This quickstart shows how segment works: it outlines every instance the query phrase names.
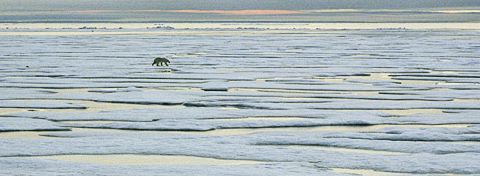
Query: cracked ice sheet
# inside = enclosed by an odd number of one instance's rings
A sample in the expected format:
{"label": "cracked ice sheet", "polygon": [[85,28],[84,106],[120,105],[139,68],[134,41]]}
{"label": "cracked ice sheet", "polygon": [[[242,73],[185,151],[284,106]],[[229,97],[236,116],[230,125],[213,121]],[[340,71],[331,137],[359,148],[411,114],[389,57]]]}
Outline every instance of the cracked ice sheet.
{"label": "cracked ice sheet", "polygon": [[52,94],[56,93],[55,91],[41,90],[28,89],[14,88],[0,88],[0,95],[2,95],[0,98],[0,100],[19,99],[28,99],[43,98],[47,97]]}
{"label": "cracked ice sheet", "polygon": [[330,110],[395,110],[418,109],[439,109],[462,110],[479,110],[478,102],[462,102],[440,101],[405,101],[383,100],[374,101],[372,100],[361,100],[329,99],[325,101],[311,100],[277,100],[260,102],[248,101],[240,101],[242,98],[237,99],[233,98],[225,101],[199,101],[186,103],[183,105],[190,107],[233,107],[259,109],[279,110],[296,109],[307,109]]}
{"label": "cracked ice sheet", "polygon": [[0,118],[0,132],[24,131],[63,131],[70,130],[70,128],[63,127],[62,128],[60,124],[52,122],[45,120],[38,119],[18,118]]}
{"label": "cracked ice sheet", "polygon": [[[155,108],[133,109],[106,111],[91,113],[54,113],[30,112],[14,113],[1,116],[10,117],[15,117],[45,119],[53,121],[65,121],[63,126],[74,127],[137,130],[179,131],[183,130],[192,131],[203,131],[216,129],[243,128],[293,127],[307,127],[341,125],[372,125],[395,124],[399,125],[408,124],[427,124],[431,125],[454,124],[475,124],[480,122],[476,115],[476,111],[459,111],[455,113],[423,114],[415,114],[391,117],[390,113],[384,113],[376,111],[339,111],[304,109],[276,110],[242,109],[228,109],[212,107],[188,107],[186,108]],[[90,123],[70,123],[70,121],[85,122]],[[105,121],[100,124],[94,121]]]}
{"label": "cracked ice sheet", "polygon": [[[136,88],[132,88],[122,89],[108,93],[82,93],[60,94],[53,95],[48,98],[63,99],[69,99],[86,100],[98,102],[113,103],[138,104],[149,105],[149,104],[162,105],[180,105],[186,102],[194,101],[204,94],[204,92],[186,91],[141,91]],[[131,90],[135,89],[135,91]]]}
{"label": "cracked ice sheet", "polygon": [[0,163],[4,169],[0,170],[0,174],[7,175],[18,173],[35,176],[42,176],[46,173],[56,173],[62,175],[103,175],[107,176],[126,175],[192,175],[193,172],[197,175],[241,175],[256,175],[260,176],[269,175],[313,175],[317,174],[330,175],[355,175],[353,174],[342,174],[316,168],[311,163],[295,162],[277,163],[255,164],[233,165],[214,165],[204,164],[182,165],[112,165],[72,162],[53,160],[39,159],[16,157],[10,157],[8,158],[0,158]]}
{"label": "cracked ice sheet", "polygon": [[404,94],[433,98],[440,98],[461,99],[480,99],[480,90],[469,90],[467,87],[465,90],[459,89],[452,90],[452,89],[445,90],[439,91],[393,91],[395,92],[387,91],[383,91],[380,93],[385,94]]}
{"label": "cracked ice sheet", "polygon": [[[148,123],[144,122],[128,123],[95,123],[73,124],[65,124],[66,127],[73,127],[107,129],[137,130],[173,131],[208,131],[218,129],[223,129],[256,128],[268,128],[293,127],[297,128],[302,127],[311,127],[333,125],[369,125],[369,122],[357,120],[326,120],[304,119],[299,120],[297,119],[291,120],[285,119],[287,120],[264,120],[242,121],[232,121],[228,122],[220,121],[196,121],[188,120],[190,121],[166,120]],[[184,125],[177,125],[180,123]]]}
{"label": "cracked ice sheet", "polygon": [[[248,133],[251,135],[246,135],[245,139],[252,140],[251,144],[262,145],[285,146],[319,146],[337,148],[362,149],[374,151],[400,152],[407,153],[421,153],[425,152],[439,154],[458,153],[479,152],[479,148],[474,146],[480,145],[476,141],[480,141],[476,135],[471,135],[479,133],[478,125],[465,127],[460,126],[456,127],[428,126],[423,126],[415,127],[415,125],[405,127],[399,126],[381,126],[370,128],[364,128],[364,130],[353,130],[353,126],[351,130],[324,130],[313,128],[297,128],[293,134],[290,130],[281,131],[267,128],[255,133]],[[91,132],[83,131],[46,133],[41,136],[60,137],[90,137],[111,136],[110,132]],[[148,132],[143,132],[151,135],[162,134],[153,130]],[[132,131],[116,131],[116,133],[135,133]],[[241,137],[241,135],[233,135],[233,137]],[[176,134],[190,134],[185,132]],[[222,130],[217,128],[220,134]],[[206,134],[206,138],[211,135]],[[473,142],[471,143],[461,143],[464,142]]]}
{"label": "cracked ice sheet", "polygon": [[[70,133],[57,133],[58,138],[42,138],[28,141],[30,148],[19,147],[25,144],[26,140],[10,139],[6,144],[1,146],[0,155],[5,156],[35,156],[81,154],[129,154],[132,150],[147,155],[182,155],[204,157],[209,158],[250,160],[276,162],[307,162],[314,163],[317,168],[332,168],[336,167],[358,169],[371,169],[379,171],[411,173],[446,173],[465,174],[480,173],[478,166],[480,156],[476,153],[457,153],[463,150],[472,150],[472,146],[459,144],[415,142],[415,148],[411,148],[412,142],[377,141],[373,143],[362,140],[353,140],[322,138],[320,132],[315,135],[308,133],[265,132],[248,135],[220,136],[199,136],[179,134],[157,133],[120,133],[98,132],[74,132]],[[405,150],[416,154],[393,155],[362,153],[338,151],[321,150],[310,148],[292,148],[280,143],[284,141],[294,142],[292,145],[300,145],[309,140],[322,142],[324,146],[348,146],[354,148],[359,148],[368,146],[372,149],[391,147],[386,151]],[[430,153],[440,149],[453,151],[449,154],[439,155]],[[428,153],[415,153],[423,150]],[[281,145],[276,147],[271,145]]]}
{"label": "cracked ice sheet", "polygon": [[88,81],[81,79],[76,79],[76,81],[69,79],[66,81],[73,81],[70,83],[65,83],[61,80],[57,79],[54,81],[59,83],[15,83],[5,82],[4,85],[5,87],[20,88],[31,88],[54,89],[58,89],[91,88],[125,88],[132,87],[132,85],[139,87],[149,87],[153,88],[158,87],[170,87],[174,85],[181,85],[187,87],[198,87],[199,83],[203,83],[205,81],[185,81],[177,80],[179,81],[174,80],[168,81],[156,81],[144,80],[132,79],[110,80],[110,82],[106,81],[98,80],[94,80]]}
{"label": "cracked ice sheet", "polygon": [[[40,118],[58,121],[87,120],[114,120],[114,118],[122,118],[127,121],[136,121],[136,119],[144,119],[141,121],[150,121],[162,119],[163,120],[177,120],[182,119],[191,120],[196,119],[200,120],[205,119],[241,118],[243,118],[254,116],[291,116],[313,118],[319,118],[326,116],[324,112],[312,110],[308,111],[293,110],[283,111],[266,111],[247,109],[226,109],[213,107],[205,108],[201,107],[199,108],[180,108],[176,109],[166,108],[147,108],[127,109],[110,111],[106,111],[94,113],[43,113],[31,112],[17,113],[6,115],[9,116],[31,118]],[[124,117],[117,117],[122,116]]]}
{"label": "cracked ice sheet", "polygon": [[[393,31],[385,35],[383,31],[349,31],[340,33],[345,37],[319,36],[235,36],[222,37],[214,36],[146,36],[129,35],[107,36],[41,36],[27,37],[23,36],[5,37],[8,42],[1,43],[6,46],[0,48],[5,53],[0,65],[2,76],[24,76],[17,79],[1,78],[2,86],[29,88],[29,82],[34,87],[47,87],[66,88],[72,87],[121,88],[133,86],[160,87],[168,84],[136,83],[119,83],[143,78],[205,81],[205,86],[217,88],[247,87],[262,88],[263,83],[247,83],[254,80],[282,77],[305,77],[350,75],[381,71],[393,73],[413,69],[478,71],[478,32],[466,37],[455,38],[442,36],[438,37],[430,31]],[[293,159],[299,161],[316,163],[317,167],[322,169],[334,167],[385,170],[426,173],[480,173],[471,168],[478,165],[477,143],[404,141],[376,140],[386,138],[382,132],[402,133],[394,136],[398,140],[412,138],[411,134],[426,132],[422,139],[474,139],[476,134],[455,136],[446,129],[435,130],[401,129],[377,130],[379,134],[347,133],[300,133],[294,132],[258,133],[250,135],[232,135],[219,141],[210,136],[195,136],[169,135],[164,138],[139,135],[122,135],[88,132],[56,133],[51,136],[77,137],[73,139],[63,138],[5,140],[1,143],[11,146],[1,150],[3,154],[13,149],[19,155],[45,155],[51,147],[56,154],[88,154],[95,151],[98,144],[102,153],[116,152],[135,153],[153,153],[171,148],[179,148],[167,154],[180,154],[208,156],[217,154],[219,158],[256,159],[267,156],[271,160]],[[375,103],[371,101],[353,101],[347,104],[345,100],[323,101],[305,101],[251,98],[252,94],[225,102],[223,97],[203,97],[204,93],[189,96],[181,101],[174,100],[164,101],[160,95],[148,94],[138,97],[141,93],[118,92],[110,95],[73,94],[58,96],[54,94],[36,95],[51,98],[100,100],[121,102],[124,95],[129,99],[123,103],[170,103],[206,101],[206,105],[222,106],[235,105],[239,107],[285,108],[302,111],[312,107],[317,108],[327,107],[374,108],[427,108],[473,108],[475,104],[463,104],[455,102],[433,102],[422,105],[425,101],[418,102],[400,101],[382,101]],[[397,116],[357,115],[360,110],[355,109],[351,114],[339,113],[317,115],[322,118],[305,119],[302,123],[325,123],[331,120],[343,121],[352,120],[353,124],[416,123],[426,124],[465,123],[478,123],[478,112],[474,110],[460,113]],[[285,90],[294,91],[296,86],[304,90],[325,88],[330,91],[341,90],[403,91],[428,92],[433,88],[449,88],[444,85],[414,85],[380,84],[376,86],[352,84],[336,84],[316,85],[300,81],[289,85],[280,83],[266,84],[266,88],[281,87]],[[172,125],[178,129],[184,122],[189,128],[207,129],[220,126],[238,127],[247,126],[253,127],[283,124],[299,125],[298,118],[290,122],[262,121],[254,122],[236,121],[196,120],[178,118],[182,113],[171,114],[165,124],[159,124],[163,119],[155,115],[171,111],[154,113],[142,119],[146,121],[158,119],[160,121],[148,123],[150,127]],[[283,142],[291,145],[314,144],[319,143],[327,146],[382,151],[394,151],[413,153],[394,157],[382,155],[358,154],[350,152],[326,152],[316,149],[291,149],[287,146],[274,146]],[[164,53],[207,52],[196,57],[181,57],[175,58],[171,73],[160,73],[148,65],[151,60],[145,53],[157,53],[159,47]],[[114,114],[63,115],[42,114],[38,118],[65,119],[113,119]],[[112,127],[126,126],[140,128],[148,122],[110,123]],[[140,113],[134,117],[135,111],[124,111],[129,116],[121,119],[133,119],[148,113]],[[208,84],[226,80],[244,81],[213,86]],[[454,85],[458,89],[479,89],[476,85]],[[41,68],[28,70],[24,69],[27,62]],[[258,142],[271,142],[272,146],[251,146]],[[257,114],[276,114],[271,111],[257,110]],[[441,100],[444,95],[441,91],[432,93]],[[349,139],[344,136],[369,138],[365,139]],[[109,78],[116,78],[120,81],[104,82]],[[184,113],[200,113],[201,108]],[[276,111],[278,116],[290,115],[284,112]],[[441,33],[455,36],[458,31]],[[427,99],[429,95],[425,94],[417,99]],[[347,95],[342,98],[362,98]],[[231,70],[221,71],[216,68],[226,68]],[[324,138],[329,135],[342,138]],[[56,47],[43,47],[49,43]],[[204,86],[198,83],[187,86]],[[204,112],[215,114],[217,110]],[[21,149],[28,145],[31,150]],[[35,118],[28,114],[24,118]],[[460,94],[451,93],[453,98]],[[28,47],[29,51],[19,50]],[[93,123],[86,126],[97,126]],[[142,75],[136,73],[152,73]]]}
{"label": "cracked ice sheet", "polygon": [[21,108],[42,109],[86,109],[87,107],[83,105],[79,105],[71,103],[54,102],[44,101],[33,101],[13,100],[0,100],[0,108]]}
{"label": "cracked ice sheet", "polygon": [[418,113],[409,115],[399,116],[393,120],[397,122],[402,122],[416,124],[472,124],[478,124],[480,121],[478,117],[478,111],[474,110],[444,110],[443,113],[432,113],[434,114]]}
{"label": "cracked ice sheet", "polygon": [[[66,121],[62,126],[71,127],[115,129],[136,130],[185,131],[206,131],[215,129],[232,128],[256,128],[279,127],[306,127],[326,125],[354,125],[381,124],[388,121],[381,117],[389,114],[385,113],[368,111],[359,112],[339,111],[301,110],[271,110],[239,109],[227,109],[212,107],[207,108],[199,107],[191,107],[187,108],[158,108],[130,109],[98,112],[94,113],[53,113],[31,112],[14,113],[2,116],[11,117],[16,117],[46,119],[53,121]],[[91,123],[68,123],[71,121],[83,121]],[[93,121],[106,121],[111,123],[98,123]]]}
{"label": "cracked ice sheet", "polygon": [[[406,89],[405,87],[401,89],[392,87],[372,86],[363,84],[343,83],[334,83],[319,85],[314,85],[292,84],[285,84],[277,82],[263,82],[241,81],[233,81],[231,82],[225,82],[221,84],[225,87],[234,88],[243,88],[266,89],[273,89],[296,90],[300,90],[323,91],[377,91],[398,90],[402,90]],[[420,87],[411,87],[412,90],[428,90],[428,88]]]}
{"label": "cracked ice sheet", "polygon": [[[314,103],[323,101],[324,102],[333,101],[336,99],[348,99],[371,100],[395,100],[406,101],[410,100],[425,101],[449,101],[453,100],[452,98],[432,97],[427,96],[423,97],[419,95],[406,95],[384,94],[378,94],[374,91],[354,91],[347,93],[343,91],[333,92],[312,93],[312,92],[305,91],[297,94],[291,92],[273,93],[247,92],[232,92],[224,93],[220,92],[212,93],[207,94],[199,100],[212,102],[221,101],[235,101],[258,102],[275,102],[296,103],[309,102]],[[367,95],[356,93],[373,93]],[[276,89],[276,91],[281,91],[280,89]]]}
{"label": "cracked ice sheet", "polygon": [[145,104],[155,104],[176,105],[183,104],[184,102],[193,101],[198,97],[202,95],[202,92],[182,91],[155,91],[145,92],[120,92],[108,94],[104,94],[99,96],[94,100],[101,102],[122,103]]}
{"label": "cracked ice sheet", "polygon": [[455,142],[468,141],[480,141],[480,137],[471,134],[480,134],[480,128],[477,126],[470,126],[465,128],[453,128],[439,127],[431,128],[424,127],[420,128],[396,127],[390,127],[375,131],[360,133],[347,133],[338,135],[334,134],[326,135],[325,138],[340,138],[359,139],[378,140],[401,141],[445,141]]}
{"label": "cracked ice sheet", "polygon": [[125,111],[103,111],[95,113],[86,113],[88,112],[81,113],[35,113],[29,112],[13,113],[1,116],[30,118],[45,119],[53,121],[130,121],[132,122],[137,121],[141,122],[144,121],[148,122],[157,120],[161,117],[156,114],[148,113],[149,111],[143,113],[132,110],[133,111],[129,111],[123,110]]}

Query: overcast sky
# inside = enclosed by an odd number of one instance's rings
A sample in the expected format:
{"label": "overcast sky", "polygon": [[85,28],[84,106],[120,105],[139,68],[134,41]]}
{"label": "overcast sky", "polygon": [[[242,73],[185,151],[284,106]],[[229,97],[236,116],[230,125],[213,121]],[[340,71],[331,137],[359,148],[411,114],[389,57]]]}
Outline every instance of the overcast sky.
{"label": "overcast sky", "polygon": [[264,9],[285,10],[306,10],[329,9],[395,9],[418,8],[439,8],[444,7],[448,8],[469,7],[480,7],[480,0],[0,0],[0,10],[5,11],[31,11],[54,10],[186,10],[231,10]]}
{"label": "overcast sky", "polygon": [[[325,22],[478,22],[480,18],[480,0],[0,0],[0,22],[43,22],[47,21],[62,22],[109,22],[114,21],[118,22],[173,21],[302,21]],[[439,8],[445,10],[469,9],[469,13],[454,13],[446,12],[438,13]],[[363,10],[329,12],[322,11],[334,9],[367,9]],[[392,9],[395,11],[371,11],[371,9]],[[395,10],[407,9],[405,12]]]}

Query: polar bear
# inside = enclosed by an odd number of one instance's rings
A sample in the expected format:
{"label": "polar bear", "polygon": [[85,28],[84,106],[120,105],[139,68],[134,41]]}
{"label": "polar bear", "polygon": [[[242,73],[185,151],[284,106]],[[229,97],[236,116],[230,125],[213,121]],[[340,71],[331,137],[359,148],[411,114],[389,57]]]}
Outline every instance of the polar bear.
{"label": "polar bear", "polygon": [[171,62],[168,60],[168,59],[160,57],[156,57],[158,58],[155,58],[153,63],[152,64],[153,67],[156,63],[156,66],[159,66],[159,63],[162,67],[164,62],[166,66],[170,66],[167,64]]}

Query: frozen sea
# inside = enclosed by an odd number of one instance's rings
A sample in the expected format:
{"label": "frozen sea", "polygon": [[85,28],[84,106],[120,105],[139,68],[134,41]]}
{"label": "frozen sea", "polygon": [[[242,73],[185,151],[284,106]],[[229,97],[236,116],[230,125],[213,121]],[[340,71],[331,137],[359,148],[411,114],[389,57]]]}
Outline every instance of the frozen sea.
{"label": "frozen sea", "polygon": [[[0,34],[0,175],[453,175],[480,174],[480,28],[477,23],[433,24],[369,24],[365,23],[351,24],[248,24],[199,23],[191,24],[122,24],[118,23],[104,24],[41,24],[2,24]],[[154,57],[167,57],[171,62],[169,67],[151,65]]]}

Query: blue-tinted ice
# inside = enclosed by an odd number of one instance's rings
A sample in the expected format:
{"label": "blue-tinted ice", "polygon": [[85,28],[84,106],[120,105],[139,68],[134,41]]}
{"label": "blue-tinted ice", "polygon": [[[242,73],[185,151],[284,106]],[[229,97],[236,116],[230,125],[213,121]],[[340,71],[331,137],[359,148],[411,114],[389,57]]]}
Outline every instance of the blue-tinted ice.
{"label": "blue-tinted ice", "polygon": [[[472,30],[309,30],[301,33],[294,30],[287,34],[213,35],[172,35],[140,33],[131,35],[38,35],[0,36],[0,174],[43,175],[47,174],[124,175],[180,174],[229,175],[322,175],[343,174],[334,172],[334,168],[413,174],[480,174],[480,48],[480,32]],[[40,159],[32,156],[83,155],[123,155],[176,155],[233,160],[261,161],[265,163],[245,165],[111,165]],[[139,105],[134,108],[91,110],[87,102],[109,105]],[[1,134],[36,131],[43,138],[2,138]],[[171,62],[169,67],[150,66],[156,56],[167,56]]]}

